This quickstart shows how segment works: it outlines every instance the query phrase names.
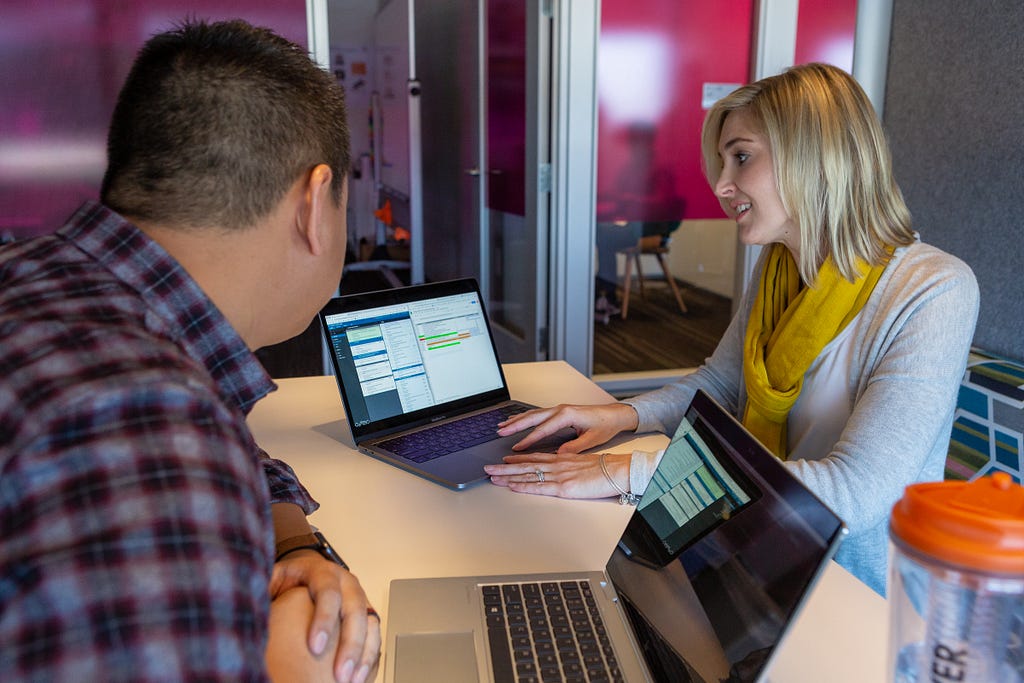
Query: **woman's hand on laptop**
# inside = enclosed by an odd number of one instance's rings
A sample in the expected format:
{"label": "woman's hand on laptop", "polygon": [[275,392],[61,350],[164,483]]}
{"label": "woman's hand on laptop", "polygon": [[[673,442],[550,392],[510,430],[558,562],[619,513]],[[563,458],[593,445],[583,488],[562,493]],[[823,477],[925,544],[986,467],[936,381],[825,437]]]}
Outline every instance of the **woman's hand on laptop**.
{"label": "woman's hand on laptop", "polygon": [[638,425],[638,415],[632,406],[622,403],[583,406],[562,404],[551,408],[534,409],[518,414],[499,424],[498,435],[508,436],[530,428],[534,430],[513,446],[514,451],[524,451],[537,442],[548,437],[565,428],[572,428],[577,434],[576,438],[566,442],[558,449],[558,453],[577,453],[604,443],[622,431],[635,431]]}
{"label": "woman's hand on laptop", "polygon": [[[490,477],[493,484],[507,487],[515,492],[545,495],[566,498],[605,498],[619,495],[620,491],[614,487],[608,477],[612,478],[627,490],[629,489],[631,453],[612,454],[546,453],[528,453],[504,456],[504,464],[486,465],[484,469]],[[602,471],[601,460],[603,456],[609,476]]]}

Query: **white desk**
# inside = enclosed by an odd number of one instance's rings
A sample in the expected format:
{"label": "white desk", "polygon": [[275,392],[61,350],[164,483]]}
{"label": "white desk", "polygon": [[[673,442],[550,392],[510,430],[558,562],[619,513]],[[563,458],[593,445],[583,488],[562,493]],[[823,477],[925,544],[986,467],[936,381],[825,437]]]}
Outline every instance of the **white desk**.
{"label": "white desk", "polygon": [[[388,585],[395,578],[602,569],[633,508],[610,501],[577,501],[516,494],[486,482],[461,492],[451,491],[354,450],[333,376],[280,380],[280,389],[259,403],[248,419],[257,441],[268,453],[289,463],[321,507],[311,518],[352,567],[380,614],[386,618]],[[774,665],[770,678],[776,683],[884,681],[887,616],[886,602],[833,562],[825,573]],[[611,400],[610,395],[562,361],[505,365],[513,397],[538,405],[603,403]],[[661,434],[624,439],[608,450],[657,449],[668,441]]]}

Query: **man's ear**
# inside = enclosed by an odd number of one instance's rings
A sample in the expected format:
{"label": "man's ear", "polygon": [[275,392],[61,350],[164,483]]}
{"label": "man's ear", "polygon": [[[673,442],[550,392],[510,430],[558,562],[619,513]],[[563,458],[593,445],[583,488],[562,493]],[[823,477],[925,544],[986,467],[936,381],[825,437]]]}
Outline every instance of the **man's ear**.
{"label": "man's ear", "polygon": [[327,203],[333,201],[331,186],[333,174],[329,166],[325,164],[319,164],[312,169],[307,177],[303,194],[303,201],[299,209],[297,217],[297,227],[313,255],[320,255],[325,248],[324,236],[321,232],[325,226],[324,216]]}

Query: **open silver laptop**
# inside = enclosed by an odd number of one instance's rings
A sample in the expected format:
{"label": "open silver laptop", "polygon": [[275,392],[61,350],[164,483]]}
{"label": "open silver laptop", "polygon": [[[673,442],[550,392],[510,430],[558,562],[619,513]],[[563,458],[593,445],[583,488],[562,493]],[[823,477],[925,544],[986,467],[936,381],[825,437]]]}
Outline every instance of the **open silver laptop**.
{"label": "open silver laptop", "polygon": [[[470,278],[335,297],[319,314],[355,446],[361,451],[455,490],[486,479],[483,465],[500,462],[522,435],[498,438],[496,425],[511,415],[535,406],[511,400],[476,281]],[[576,435],[569,429],[532,447],[536,450],[555,451],[560,444]]]}
{"label": "open silver laptop", "polygon": [[761,681],[779,644],[846,530],[840,519],[796,479],[730,415],[705,394],[698,391],[603,572],[396,580],[390,584],[384,679],[389,683],[553,681]]}

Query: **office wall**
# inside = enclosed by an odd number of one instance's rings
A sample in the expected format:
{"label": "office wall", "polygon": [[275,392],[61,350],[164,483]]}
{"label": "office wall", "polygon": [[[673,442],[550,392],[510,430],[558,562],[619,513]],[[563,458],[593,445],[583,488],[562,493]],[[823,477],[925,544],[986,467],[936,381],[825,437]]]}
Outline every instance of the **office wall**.
{"label": "office wall", "polygon": [[1018,360],[1024,359],[1024,248],[1021,236],[1021,201],[1024,195],[1024,4],[1019,0],[988,0],[976,3],[959,0],[894,0],[892,29],[884,119],[893,150],[895,173],[923,239],[961,257],[974,269],[981,289],[981,307],[975,343],[978,347]]}

